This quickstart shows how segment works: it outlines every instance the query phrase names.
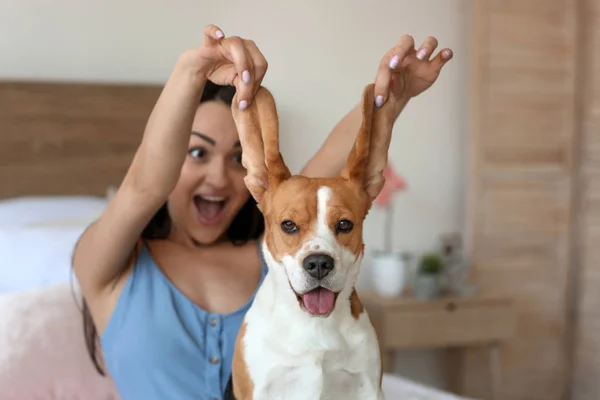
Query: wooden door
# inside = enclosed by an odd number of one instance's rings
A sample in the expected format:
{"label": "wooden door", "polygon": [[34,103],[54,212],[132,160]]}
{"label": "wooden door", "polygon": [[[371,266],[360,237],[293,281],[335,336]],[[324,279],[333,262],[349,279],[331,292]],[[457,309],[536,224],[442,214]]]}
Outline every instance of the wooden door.
{"label": "wooden door", "polygon": [[[473,2],[472,88],[471,164],[469,215],[469,248],[473,263],[474,277],[482,291],[509,296],[516,300],[518,311],[517,337],[501,349],[500,357],[504,382],[498,398],[514,400],[547,400],[562,399],[568,390],[569,364],[569,334],[567,321],[570,301],[573,188],[576,165],[574,157],[577,133],[575,121],[576,73],[576,0],[478,0]],[[462,381],[465,394],[482,399],[489,398],[489,378],[487,374],[485,353],[472,351],[465,359],[465,374]]]}
{"label": "wooden door", "polygon": [[593,400],[600,399],[600,0],[581,0],[580,26],[581,48],[579,59],[579,88],[581,95],[578,110],[579,126],[581,133],[579,157],[580,163],[577,185],[578,204],[574,245],[577,276],[576,289],[575,341],[572,372],[573,382],[572,400]]}

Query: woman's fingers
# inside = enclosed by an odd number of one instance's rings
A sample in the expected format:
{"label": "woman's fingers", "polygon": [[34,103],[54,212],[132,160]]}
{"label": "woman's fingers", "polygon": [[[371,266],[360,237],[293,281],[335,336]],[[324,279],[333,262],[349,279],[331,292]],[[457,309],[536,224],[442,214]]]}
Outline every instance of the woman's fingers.
{"label": "woman's fingers", "polygon": [[268,68],[268,64],[266,59],[262,53],[258,48],[254,41],[250,40],[246,40],[245,43],[247,52],[252,60],[254,67],[255,75],[254,79],[255,83],[255,91],[260,86]]}
{"label": "woman's fingers", "polygon": [[241,80],[237,88],[239,94],[238,98],[240,99],[239,106],[240,109],[245,109],[251,101],[253,94],[253,87],[254,73],[251,61],[248,56],[245,49],[243,40],[236,36],[232,36],[222,41],[221,43],[229,59],[233,64],[238,77],[238,82]]}
{"label": "woman's fingers", "polygon": [[425,40],[417,52],[416,57],[421,60],[428,60],[438,46],[438,42],[435,37],[429,36]]}
{"label": "woman's fingers", "polygon": [[401,64],[407,55],[415,51],[414,46],[414,38],[409,35],[403,35],[400,40],[392,51],[392,55],[390,59],[389,67],[393,70],[397,69]]}
{"label": "woman's fingers", "polygon": [[[248,65],[247,72],[244,72],[241,83],[240,82],[237,89],[241,92],[245,92],[246,90],[250,93],[248,98],[242,97],[243,101],[245,100],[246,102],[243,107],[245,108],[252,100],[257,89],[256,76],[256,72],[253,58],[252,58],[246,45],[244,39],[244,50],[246,61]],[[243,86],[243,89],[239,86]]]}
{"label": "woman's fingers", "polygon": [[216,44],[219,41],[224,38],[224,34],[222,30],[217,26],[212,24],[210,24],[204,27],[204,39],[207,44],[212,45]]}
{"label": "woman's fingers", "polygon": [[390,50],[383,58],[380,63],[375,81],[374,93],[376,106],[380,107],[384,104],[388,97],[392,75],[406,57],[406,56],[415,51],[414,48],[414,40],[412,36],[408,35],[403,35],[395,47]]}
{"label": "woman's fingers", "polygon": [[215,63],[216,68],[211,75],[214,80],[226,82],[235,86],[238,93],[239,102],[238,107],[244,110],[251,102],[266,73],[268,66],[266,59],[252,40],[243,39],[237,36],[231,36],[226,38],[222,30],[217,25],[207,25],[204,30],[204,43],[206,47],[213,49],[210,57]]}
{"label": "woman's fingers", "polygon": [[451,49],[447,48],[446,48],[442,50],[431,60],[431,64],[434,69],[439,73],[444,65],[453,57],[453,53]]}
{"label": "woman's fingers", "polygon": [[390,84],[393,71],[390,67],[390,61],[394,55],[392,49],[387,53],[380,62],[374,86],[375,103],[377,107],[381,107],[384,104],[388,97]]}
{"label": "woman's fingers", "polygon": [[[236,87],[239,92],[240,103],[239,105],[240,109],[244,109],[249,105],[252,100],[254,95],[260,86],[268,68],[268,64],[264,56],[253,40],[240,39],[240,41],[235,40],[228,51],[231,55],[232,61],[235,65],[238,73],[238,79],[235,80]],[[243,73],[239,73],[240,69]]]}

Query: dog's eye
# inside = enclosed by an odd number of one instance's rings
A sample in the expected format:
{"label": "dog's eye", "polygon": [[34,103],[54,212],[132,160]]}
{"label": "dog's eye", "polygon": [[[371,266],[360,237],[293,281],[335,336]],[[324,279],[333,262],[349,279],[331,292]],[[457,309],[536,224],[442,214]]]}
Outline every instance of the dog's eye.
{"label": "dog's eye", "polygon": [[287,220],[283,222],[282,221],[281,226],[283,231],[287,233],[294,233],[298,231],[298,229],[297,225],[293,222],[289,220]]}
{"label": "dog's eye", "polygon": [[337,227],[337,231],[342,233],[346,233],[350,232],[353,228],[354,225],[353,224],[351,221],[344,219],[340,221],[339,220]]}

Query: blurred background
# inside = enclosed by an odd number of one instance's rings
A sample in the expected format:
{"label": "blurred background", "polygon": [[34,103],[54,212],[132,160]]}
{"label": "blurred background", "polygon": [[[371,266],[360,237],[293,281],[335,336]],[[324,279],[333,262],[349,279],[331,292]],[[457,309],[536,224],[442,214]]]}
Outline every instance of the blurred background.
{"label": "blurred background", "polygon": [[[392,372],[430,387],[480,399],[548,400],[600,398],[599,281],[600,183],[600,89],[599,78],[600,0],[431,0],[292,2],[261,0],[251,2],[157,1],[2,0],[0,8],[0,220],[0,288],[7,292],[46,285],[64,278],[64,269],[56,273],[57,258],[68,256],[68,245],[82,228],[72,221],[59,227],[43,213],[85,221],[103,209],[106,194],[119,183],[137,143],[142,132],[146,117],[181,51],[200,43],[205,24],[218,24],[226,34],[253,38],[270,63],[264,83],[276,97],[281,121],[281,147],[287,163],[296,173],[309,160],[341,117],[359,101],[363,86],[374,79],[381,57],[407,32],[418,45],[430,34],[455,53],[432,88],[410,101],[396,124],[389,155],[391,165],[407,184],[387,208],[375,208],[368,216],[365,229],[367,255],[358,286],[367,294],[374,293],[373,307],[381,307],[388,342],[412,329],[412,335],[390,350]],[[404,255],[394,271],[375,256],[388,238],[391,234],[392,252]],[[417,294],[419,276],[437,274],[434,293]],[[17,214],[43,219],[18,230],[6,222]],[[52,243],[47,253],[30,251],[32,240]],[[386,293],[398,301],[391,306],[379,297]],[[22,265],[23,276],[14,277],[15,263]],[[429,336],[427,344],[414,339]],[[390,217],[392,229],[384,229]]]}

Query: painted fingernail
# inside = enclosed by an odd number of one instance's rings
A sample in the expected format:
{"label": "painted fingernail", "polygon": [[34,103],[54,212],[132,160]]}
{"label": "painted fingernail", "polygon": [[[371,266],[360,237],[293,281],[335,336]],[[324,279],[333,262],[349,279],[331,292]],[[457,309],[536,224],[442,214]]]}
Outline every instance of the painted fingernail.
{"label": "painted fingernail", "polygon": [[383,97],[382,95],[378,95],[377,97],[376,95],[375,103],[376,107],[381,107],[383,104]]}
{"label": "painted fingernail", "polygon": [[224,33],[220,30],[217,30],[216,33],[217,38],[221,39],[222,38],[224,37]]}
{"label": "painted fingernail", "polygon": [[246,100],[241,100],[243,101],[240,101],[239,105],[239,109],[244,110],[247,108],[248,104]]}
{"label": "painted fingernail", "polygon": [[250,74],[248,70],[244,70],[242,74],[242,80],[245,84],[249,84],[250,82]]}
{"label": "painted fingernail", "polygon": [[427,49],[422,49],[418,51],[417,56],[418,59],[423,60],[425,57],[427,53]]}
{"label": "painted fingernail", "polygon": [[395,55],[390,61],[389,66],[391,69],[395,69],[398,66],[400,59],[398,55]]}
{"label": "painted fingernail", "polygon": [[452,55],[452,51],[448,49],[443,51],[443,55],[447,58],[450,58]]}

